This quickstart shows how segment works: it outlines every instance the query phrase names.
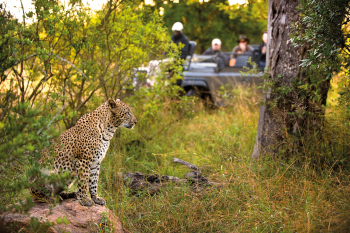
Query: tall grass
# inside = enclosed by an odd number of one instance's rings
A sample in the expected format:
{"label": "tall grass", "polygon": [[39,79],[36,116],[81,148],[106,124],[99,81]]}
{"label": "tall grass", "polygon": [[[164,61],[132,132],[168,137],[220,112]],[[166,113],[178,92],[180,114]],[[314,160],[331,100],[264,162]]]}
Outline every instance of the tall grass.
{"label": "tall grass", "polygon": [[[175,119],[168,107],[158,113],[168,124],[164,125],[161,121],[153,121],[148,117],[148,127],[139,130],[137,125],[134,131],[122,130],[111,144],[108,154],[102,165],[100,188],[101,195],[107,199],[108,205],[122,221],[124,227],[132,232],[346,232],[350,231],[350,224],[348,214],[350,210],[349,202],[350,198],[349,171],[341,161],[345,154],[349,128],[346,119],[340,114],[331,114],[332,110],[328,111],[325,127],[326,140],[307,146],[299,154],[305,158],[316,156],[315,150],[323,156],[338,156],[331,165],[326,164],[315,166],[312,159],[292,159],[288,161],[269,159],[265,161],[251,162],[251,156],[255,141],[257,123],[259,115],[259,104],[260,94],[249,88],[239,88],[234,91],[228,107],[207,111],[198,104],[193,107],[192,116]],[[216,182],[217,186],[198,191],[186,185],[178,186],[169,183],[159,194],[151,196],[146,194],[137,196],[130,194],[128,189],[118,179],[117,172],[136,171],[149,174],[153,173],[183,177],[188,169],[171,161],[174,156],[197,165],[210,180]],[[146,139],[147,129],[154,137]],[[151,133],[158,129],[161,131],[156,134]]]}

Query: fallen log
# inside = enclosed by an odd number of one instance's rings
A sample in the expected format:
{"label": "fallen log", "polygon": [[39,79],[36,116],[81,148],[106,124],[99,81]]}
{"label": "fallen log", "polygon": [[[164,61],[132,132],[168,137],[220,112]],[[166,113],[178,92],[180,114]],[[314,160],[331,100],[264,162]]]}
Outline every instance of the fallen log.
{"label": "fallen log", "polygon": [[175,163],[179,163],[188,167],[191,169],[195,170],[198,173],[202,174],[201,170],[194,165],[190,163],[183,160],[177,158],[173,158],[173,160]]}
{"label": "fallen log", "polygon": [[192,186],[197,188],[202,188],[207,186],[211,186],[214,184],[207,179],[207,178],[202,175],[202,171],[193,164],[177,158],[173,158],[174,163],[178,163],[184,165],[193,170],[186,174],[184,179],[172,176],[168,176],[155,174],[143,174],[139,172],[134,173],[128,172],[124,174],[122,173],[118,173],[118,177],[125,182],[123,183],[128,186],[132,193],[137,193],[141,191],[147,192],[148,194],[152,195],[160,191],[161,187],[165,185],[170,182],[177,184],[183,184],[187,183]]}

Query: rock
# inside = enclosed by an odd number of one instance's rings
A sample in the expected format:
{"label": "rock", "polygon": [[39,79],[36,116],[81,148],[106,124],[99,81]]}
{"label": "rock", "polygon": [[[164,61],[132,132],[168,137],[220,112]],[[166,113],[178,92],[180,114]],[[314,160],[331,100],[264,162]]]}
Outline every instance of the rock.
{"label": "rock", "polygon": [[[37,227],[34,232],[47,232],[51,233],[70,232],[78,233],[97,232],[101,232],[99,229],[107,227],[114,230],[109,232],[122,233],[127,233],[128,231],[123,228],[117,216],[105,206],[101,206],[96,204],[90,207],[81,206],[76,199],[68,199],[59,203],[54,207],[46,203],[37,203],[28,213],[29,215],[11,212],[7,212],[0,215],[0,233],[17,232],[24,229],[28,230],[30,228]],[[36,225],[32,218],[37,218],[39,223]],[[45,225],[45,221],[54,224],[50,226]]]}

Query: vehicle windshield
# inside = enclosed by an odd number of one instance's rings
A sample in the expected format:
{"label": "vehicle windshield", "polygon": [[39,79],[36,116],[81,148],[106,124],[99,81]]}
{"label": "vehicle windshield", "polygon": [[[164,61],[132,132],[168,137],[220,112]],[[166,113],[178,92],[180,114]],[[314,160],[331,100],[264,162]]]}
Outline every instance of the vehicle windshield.
{"label": "vehicle windshield", "polygon": [[[222,68],[227,67],[227,68],[238,67],[246,67],[251,65],[247,62],[249,58],[256,63],[258,63],[259,57],[259,52],[254,51],[254,52],[235,53],[233,52],[223,52],[222,54],[218,59],[218,55],[203,55],[193,54],[191,61],[188,58],[187,63],[187,64],[191,63],[191,68],[189,69],[202,69],[206,67],[209,68],[218,67]],[[235,56],[236,61],[235,64],[230,66],[230,62],[231,56]],[[219,67],[219,59],[222,59],[220,60],[221,64]]]}
{"label": "vehicle windshield", "polygon": [[[194,54],[192,58],[192,62],[212,62],[212,59],[216,57],[218,55],[202,55]],[[223,54],[227,56],[229,59],[231,56],[232,55],[243,56],[252,56],[253,54],[253,52],[236,53],[237,52],[223,52]]]}

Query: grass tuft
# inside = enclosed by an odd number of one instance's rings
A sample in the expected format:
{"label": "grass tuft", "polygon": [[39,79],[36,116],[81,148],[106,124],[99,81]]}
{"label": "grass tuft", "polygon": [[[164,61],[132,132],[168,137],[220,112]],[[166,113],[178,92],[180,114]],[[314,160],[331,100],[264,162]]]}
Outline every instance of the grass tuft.
{"label": "grass tuft", "polygon": [[[252,163],[251,157],[255,141],[259,109],[258,101],[262,96],[252,88],[239,88],[233,91],[228,107],[208,111],[201,107],[194,108],[191,116],[172,121],[176,116],[166,107],[158,113],[164,118],[164,122],[146,120],[149,126],[131,131],[121,129],[119,137],[112,142],[101,172],[100,192],[108,201],[108,205],[122,221],[125,228],[133,232],[346,232],[350,231],[350,223],[348,218],[350,193],[349,172],[342,160],[347,149],[348,126],[341,114],[332,114],[328,110],[325,130],[326,140],[305,148],[300,154],[304,159],[294,158],[287,161],[267,159]],[[170,184],[159,193],[153,196],[147,194],[131,195],[127,189],[118,178],[117,172],[140,172],[150,174],[172,175],[182,178],[189,170],[185,167],[172,162],[173,156],[182,159],[198,166],[209,180],[218,183],[217,187],[197,191],[187,185],[177,186]],[[315,155],[324,158],[333,154],[336,157],[331,165],[323,164],[314,165]],[[147,133],[154,136],[150,139],[145,139]],[[152,133],[157,129],[163,129],[157,134]],[[327,141],[332,140],[332,147]]]}

